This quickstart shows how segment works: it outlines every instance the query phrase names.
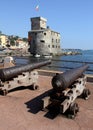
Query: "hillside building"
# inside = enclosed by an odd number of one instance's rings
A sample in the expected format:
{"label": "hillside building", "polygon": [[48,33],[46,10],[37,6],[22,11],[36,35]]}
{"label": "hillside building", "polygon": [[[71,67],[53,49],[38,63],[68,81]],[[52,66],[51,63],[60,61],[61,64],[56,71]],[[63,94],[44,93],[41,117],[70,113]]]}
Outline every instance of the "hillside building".
{"label": "hillside building", "polygon": [[8,36],[7,36],[3,34],[1,34],[0,37],[0,46],[6,46],[8,40]]}
{"label": "hillside building", "polygon": [[29,50],[31,54],[35,55],[37,54],[42,56],[43,54],[43,56],[46,55],[57,55],[61,53],[60,40],[60,33],[57,32],[50,29],[49,26],[46,25],[47,20],[45,18],[39,17],[33,17],[35,18],[31,18],[31,31],[28,32],[28,38],[30,47]]}

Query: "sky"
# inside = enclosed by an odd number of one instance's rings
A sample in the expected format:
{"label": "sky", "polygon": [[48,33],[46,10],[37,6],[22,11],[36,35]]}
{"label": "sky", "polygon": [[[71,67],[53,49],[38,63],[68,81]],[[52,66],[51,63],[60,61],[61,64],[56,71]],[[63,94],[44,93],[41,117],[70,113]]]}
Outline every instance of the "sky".
{"label": "sky", "polygon": [[[28,31],[32,30],[31,29],[31,25],[30,18],[35,17],[39,17],[39,16],[43,17],[47,19],[47,26],[49,26],[52,30],[60,33],[61,37],[61,48],[81,49],[93,49],[93,0],[0,0],[0,30],[3,34],[10,35],[16,35],[20,37],[28,37]],[[39,5],[39,9],[37,10],[34,8],[38,5]]]}

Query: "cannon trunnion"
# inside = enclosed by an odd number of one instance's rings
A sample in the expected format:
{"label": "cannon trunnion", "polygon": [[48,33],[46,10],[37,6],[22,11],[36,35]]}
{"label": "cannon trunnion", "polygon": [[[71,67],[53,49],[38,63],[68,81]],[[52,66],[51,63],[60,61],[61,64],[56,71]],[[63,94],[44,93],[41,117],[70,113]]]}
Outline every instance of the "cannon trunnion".
{"label": "cannon trunnion", "polygon": [[52,86],[53,88],[51,94],[48,94],[50,95],[42,99],[43,103],[43,110],[47,110],[46,109],[50,111],[50,115],[51,113],[52,111],[52,114],[58,113],[65,114],[69,117],[72,118],[74,118],[79,110],[79,107],[77,103],[75,103],[76,98],[80,96],[81,97],[85,99],[88,99],[90,94],[89,88],[88,90],[86,87],[86,77],[83,73],[88,67],[88,65],[85,65],[71,70],[69,70],[65,72],[60,74],[56,74],[52,79],[51,84],[52,82]]}

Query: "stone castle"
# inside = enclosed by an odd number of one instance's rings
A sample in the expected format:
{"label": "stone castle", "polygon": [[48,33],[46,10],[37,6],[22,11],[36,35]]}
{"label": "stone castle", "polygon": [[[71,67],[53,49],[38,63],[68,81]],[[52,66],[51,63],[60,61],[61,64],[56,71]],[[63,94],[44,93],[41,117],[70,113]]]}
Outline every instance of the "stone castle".
{"label": "stone castle", "polygon": [[30,47],[29,50],[32,55],[37,55],[37,54],[42,56],[49,55],[59,55],[61,53],[60,40],[60,33],[57,32],[50,29],[48,25],[47,27],[46,24],[47,20],[45,18],[41,17],[33,17],[35,18],[31,18],[31,31],[28,32],[28,38]]}

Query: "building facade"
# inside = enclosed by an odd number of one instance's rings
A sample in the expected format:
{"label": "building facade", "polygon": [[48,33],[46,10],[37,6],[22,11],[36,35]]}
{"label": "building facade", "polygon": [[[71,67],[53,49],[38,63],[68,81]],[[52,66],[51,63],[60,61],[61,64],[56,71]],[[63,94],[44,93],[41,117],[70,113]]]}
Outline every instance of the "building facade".
{"label": "building facade", "polygon": [[18,38],[15,43],[15,46],[19,48],[24,48],[28,46],[28,43],[24,41],[22,40],[24,39]]}
{"label": "building facade", "polygon": [[42,56],[43,55],[57,55],[61,53],[60,40],[60,33],[57,32],[52,30],[48,27],[46,25],[47,20],[45,18],[39,17],[34,17],[36,18],[31,18],[31,31],[28,32],[28,37],[30,48],[29,50],[31,54],[35,55],[38,54]]}
{"label": "building facade", "polygon": [[8,36],[7,36],[3,34],[1,34],[0,37],[0,45],[2,46],[6,46],[8,40]]}

